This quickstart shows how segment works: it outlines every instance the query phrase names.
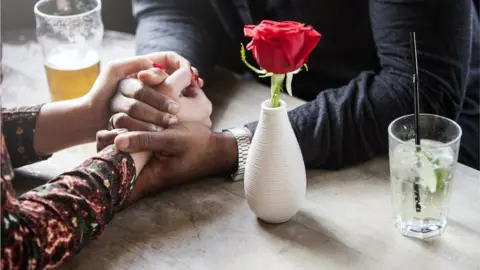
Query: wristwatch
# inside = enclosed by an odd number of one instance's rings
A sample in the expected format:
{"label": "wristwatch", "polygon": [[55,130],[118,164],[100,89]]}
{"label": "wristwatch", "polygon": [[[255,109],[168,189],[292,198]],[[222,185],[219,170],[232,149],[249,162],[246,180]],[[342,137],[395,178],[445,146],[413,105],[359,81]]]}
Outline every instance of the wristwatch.
{"label": "wristwatch", "polygon": [[232,133],[235,138],[237,142],[238,152],[238,164],[237,169],[231,176],[232,181],[239,181],[244,179],[245,168],[247,157],[251,142],[251,132],[245,127],[243,128],[236,128],[228,129],[224,130]]}

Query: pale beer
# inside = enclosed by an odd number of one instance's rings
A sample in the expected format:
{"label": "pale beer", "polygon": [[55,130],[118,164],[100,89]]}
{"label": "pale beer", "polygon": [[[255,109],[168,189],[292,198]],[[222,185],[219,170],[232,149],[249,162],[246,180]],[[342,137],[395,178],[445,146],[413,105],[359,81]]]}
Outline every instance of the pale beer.
{"label": "pale beer", "polygon": [[75,47],[64,47],[54,51],[46,57],[45,67],[52,101],[57,101],[77,98],[82,96],[89,92],[95,81],[100,71],[100,60],[98,54],[95,50],[91,49]]}
{"label": "pale beer", "polygon": [[100,53],[104,31],[103,23],[101,17],[101,0],[37,0],[34,9],[36,20],[36,33],[37,39],[42,48],[42,53],[45,60],[44,64],[52,101],[58,101],[72,99],[83,96],[90,91],[100,71]]}

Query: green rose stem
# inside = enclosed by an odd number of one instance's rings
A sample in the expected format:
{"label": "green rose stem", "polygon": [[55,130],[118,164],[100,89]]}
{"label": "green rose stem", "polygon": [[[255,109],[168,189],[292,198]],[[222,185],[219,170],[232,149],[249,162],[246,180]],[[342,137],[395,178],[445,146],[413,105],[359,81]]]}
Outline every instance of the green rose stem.
{"label": "green rose stem", "polygon": [[276,108],[280,106],[280,94],[283,88],[283,83],[285,76],[285,74],[273,74],[271,77],[271,104],[273,108]]}

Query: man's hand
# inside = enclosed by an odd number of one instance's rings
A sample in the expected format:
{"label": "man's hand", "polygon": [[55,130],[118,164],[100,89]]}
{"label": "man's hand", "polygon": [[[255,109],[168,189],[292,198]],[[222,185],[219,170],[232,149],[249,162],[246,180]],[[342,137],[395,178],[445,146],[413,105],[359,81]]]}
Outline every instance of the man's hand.
{"label": "man's hand", "polygon": [[133,153],[147,151],[154,151],[151,159],[143,169],[137,179],[134,187],[128,199],[127,205],[150,193],[169,187],[181,184],[196,179],[210,175],[226,175],[234,171],[237,163],[237,144],[235,138],[229,132],[219,133],[213,133],[203,124],[190,122],[183,124],[175,124],[160,132],[127,132],[123,130],[101,131],[97,134],[97,147],[99,151],[114,142],[120,150]]}
{"label": "man's hand", "polygon": [[111,119],[112,128],[125,128],[129,130],[150,131],[158,131],[169,125],[178,121],[175,115],[179,112],[180,106],[174,97],[179,96],[182,91],[191,84],[191,76],[190,71],[182,68],[176,71],[169,76],[167,73],[157,68],[152,68],[148,70],[140,72],[137,76],[142,79],[130,78],[121,81],[118,86],[117,93],[110,102],[110,110],[114,114]]}
{"label": "man's hand", "polygon": [[237,144],[235,138],[229,132],[217,133],[212,132],[204,125],[199,123],[190,122],[182,124],[175,124],[160,132],[129,132],[118,135],[115,139],[115,144],[117,148],[123,151],[132,153],[148,151],[154,151],[154,157],[162,158],[161,162],[153,164],[154,175],[163,179],[179,179],[180,181],[213,175],[225,174],[233,172],[235,168],[237,160]]}

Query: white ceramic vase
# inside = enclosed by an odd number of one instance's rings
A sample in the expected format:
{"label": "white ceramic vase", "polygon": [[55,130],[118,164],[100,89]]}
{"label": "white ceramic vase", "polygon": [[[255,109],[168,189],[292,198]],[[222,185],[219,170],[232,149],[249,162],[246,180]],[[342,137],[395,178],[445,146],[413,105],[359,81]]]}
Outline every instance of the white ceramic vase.
{"label": "white ceramic vase", "polygon": [[259,219],[269,223],[280,223],[288,221],[298,212],[305,197],[306,189],[306,172],[302,154],[287,114],[287,109],[285,101],[280,101],[280,107],[272,109],[271,100],[262,102],[260,119],[251,144],[246,164],[244,183],[246,199],[250,207]]}

